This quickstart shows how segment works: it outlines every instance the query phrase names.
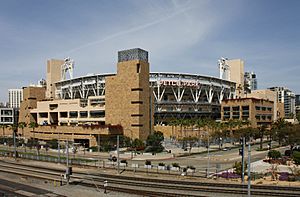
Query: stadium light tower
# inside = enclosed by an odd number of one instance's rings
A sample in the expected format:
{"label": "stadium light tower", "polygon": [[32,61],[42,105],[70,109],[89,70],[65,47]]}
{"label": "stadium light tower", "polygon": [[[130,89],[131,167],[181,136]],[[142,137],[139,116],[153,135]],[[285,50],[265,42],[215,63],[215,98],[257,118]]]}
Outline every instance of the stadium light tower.
{"label": "stadium light tower", "polygon": [[68,57],[64,59],[65,63],[62,66],[62,80],[66,80],[66,75],[67,71],[69,73],[70,79],[73,79],[74,62],[72,59],[69,58],[71,57]]}
{"label": "stadium light tower", "polygon": [[225,58],[222,57],[219,61],[218,59],[219,70],[220,74],[220,79],[229,80],[230,80],[230,68],[228,64],[227,65],[227,60],[229,59]]}

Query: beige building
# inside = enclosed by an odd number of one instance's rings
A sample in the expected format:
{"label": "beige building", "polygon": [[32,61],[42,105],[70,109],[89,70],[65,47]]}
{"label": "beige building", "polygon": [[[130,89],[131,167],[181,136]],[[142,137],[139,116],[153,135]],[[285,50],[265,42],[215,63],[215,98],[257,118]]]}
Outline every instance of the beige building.
{"label": "beige building", "polygon": [[72,140],[76,142],[84,143],[94,147],[99,142],[114,136],[123,134],[133,139],[137,138],[145,141],[153,127],[153,112],[151,112],[150,103],[149,71],[148,52],[141,49],[122,50],[118,54],[117,74],[113,76],[107,76],[105,79],[106,84],[105,91],[105,95],[99,96],[88,96],[82,99],[55,99],[56,83],[62,80],[62,67],[65,61],[59,60],[47,60],[47,85],[46,89],[29,87],[24,89],[24,102],[22,102],[20,112],[20,121],[30,124],[30,122],[36,122],[40,127],[32,129],[26,128],[26,137],[48,140],[55,138]]}
{"label": "beige building", "polygon": [[255,90],[250,93],[246,95],[245,96],[245,97],[252,98],[262,99],[269,100],[274,102],[274,106],[273,108],[277,110],[274,110],[273,121],[275,121],[280,118],[284,118],[284,107],[283,103],[279,103],[278,100],[276,92],[266,89],[262,90]]}
{"label": "beige building", "polygon": [[265,125],[266,126],[271,126],[272,122],[273,122],[274,110],[274,102],[269,100],[252,98],[239,98],[237,99],[225,100],[222,102],[221,109],[221,120],[223,121],[227,121],[231,119],[242,120],[246,120],[250,121],[252,127],[257,127]]}

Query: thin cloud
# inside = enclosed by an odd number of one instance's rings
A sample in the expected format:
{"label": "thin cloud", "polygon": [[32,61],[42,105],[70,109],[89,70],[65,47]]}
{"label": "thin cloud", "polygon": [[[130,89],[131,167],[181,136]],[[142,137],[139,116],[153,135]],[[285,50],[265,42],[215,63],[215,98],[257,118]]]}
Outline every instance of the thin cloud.
{"label": "thin cloud", "polygon": [[163,22],[172,18],[183,13],[193,8],[189,6],[190,7],[179,8],[181,9],[177,10],[171,14],[157,20],[152,21],[148,23],[141,25],[125,30],[121,31],[105,37],[105,38],[95,41],[91,42],[81,46],[77,47],[66,52],[66,54],[70,54],[74,52],[88,47],[102,43],[109,40],[113,39],[117,37],[123,36],[127,34],[139,31],[145,29]]}

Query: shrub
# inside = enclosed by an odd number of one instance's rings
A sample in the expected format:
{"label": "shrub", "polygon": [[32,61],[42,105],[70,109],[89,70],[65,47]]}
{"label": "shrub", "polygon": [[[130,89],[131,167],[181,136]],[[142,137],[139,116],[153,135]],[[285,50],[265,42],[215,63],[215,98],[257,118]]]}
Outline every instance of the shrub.
{"label": "shrub", "polygon": [[292,182],[296,181],[295,176],[288,176],[288,181]]}
{"label": "shrub", "polygon": [[165,166],[165,164],[164,163],[160,163],[157,165],[161,166]]}
{"label": "shrub", "polygon": [[123,159],[125,160],[121,160],[120,163],[124,163],[128,164],[127,160]]}
{"label": "shrub", "polygon": [[[234,166],[233,164],[234,172],[234,173],[240,175],[241,177],[242,173],[242,162],[235,162]],[[247,164],[245,161],[244,170],[244,174],[246,172],[247,168]]]}
{"label": "shrub", "polygon": [[92,150],[92,152],[97,152],[98,151],[98,147],[96,146],[92,146],[91,148],[90,146],[88,150]]}
{"label": "shrub", "polygon": [[147,152],[157,153],[162,152],[164,149],[163,145],[162,147],[162,142],[164,139],[163,133],[159,131],[155,131],[154,133],[149,135],[146,141],[147,148],[148,149],[144,151]]}
{"label": "shrub", "polygon": [[57,139],[53,139],[47,142],[47,143],[51,149],[57,149],[58,147],[58,140]]}
{"label": "shrub", "polygon": [[187,166],[188,170],[189,169],[195,170],[195,167],[193,166]]}
{"label": "shrub", "polygon": [[288,181],[289,177],[289,173],[285,172],[281,172],[283,173],[280,173],[279,180],[282,181]]}
{"label": "shrub", "polygon": [[240,178],[240,175],[230,172],[223,172],[222,175],[221,173],[219,177],[225,178],[234,179]]}
{"label": "shrub", "polygon": [[180,167],[178,163],[172,163],[172,166],[175,167]]}
{"label": "shrub", "polygon": [[146,160],[145,163],[145,165],[151,165],[151,161],[150,160]]}
{"label": "shrub", "polygon": [[268,157],[274,159],[282,158],[281,157],[281,153],[278,151],[274,150],[270,150],[268,153]]}

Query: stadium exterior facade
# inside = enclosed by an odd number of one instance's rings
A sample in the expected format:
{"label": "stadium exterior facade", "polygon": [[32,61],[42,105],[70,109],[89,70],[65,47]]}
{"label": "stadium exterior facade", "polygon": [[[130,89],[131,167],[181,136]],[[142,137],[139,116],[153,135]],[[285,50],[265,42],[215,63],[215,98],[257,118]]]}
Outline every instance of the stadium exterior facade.
{"label": "stadium exterior facade", "polygon": [[[99,145],[104,142],[117,135],[124,135],[133,139],[146,140],[148,136],[154,129],[154,125],[165,125],[173,118],[182,119],[188,119],[204,117],[219,118],[222,99],[236,98],[236,83],[226,80],[213,77],[192,74],[174,73],[149,73],[150,67],[148,60],[148,52],[141,49],[131,49],[118,52],[117,74],[99,74],[72,78],[74,65],[70,57],[63,60],[47,60],[46,87],[32,87],[24,88],[24,100],[21,104],[19,121],[29,124],[34,121],[40,127],[33,129],[28,129],[24,134],[26,138],[34,138],[42,140],[49,140],[54,139],[69,140],[93,146]],[[70,79],[65,78],[69,71]]]}
{"label": "stadium exterior facade", "polygon": [[[173,118],[182,118],[187,119],[203,117],[220,118],[220,106],[223,99],[235,98],[235,84],[236,83],[214,77],[192,74],[156,72],[152,72],[150,75],[150,85],[152,92],[152,98],[154,102],[154,106],[152,108],[154,111],[154,124],[165,124]],[[116,74],[97,74],[95,75],[83,76],[72,79],[60,81],[54,84],[56,88],[55,97],[57,99],[80,99],[85,100],[92,96],[105,96],[105,78]]]}

